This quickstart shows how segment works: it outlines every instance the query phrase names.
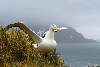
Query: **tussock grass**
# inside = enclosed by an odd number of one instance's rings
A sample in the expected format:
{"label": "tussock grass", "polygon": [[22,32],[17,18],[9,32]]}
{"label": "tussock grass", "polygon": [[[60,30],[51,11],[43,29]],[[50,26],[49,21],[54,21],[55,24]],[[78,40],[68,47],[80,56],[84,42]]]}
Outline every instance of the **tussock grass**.
{"label": "tussock grass", "polygon": [[4,30],[4,27],[3,29],[1,25],[0,27],[0,67],[63,67],[64,64],[64,60],[60,58],[60,57],[57,51],[55,50],[57,49],[55,49],[48,53],[42,54],[42,53],[37,50],[39,49],[33,48],[35,47],[31,45],[34,43],[36,43],[27,35],[29,34],[27,34],[23,31],[19,29],[13,28],[9,30]]}

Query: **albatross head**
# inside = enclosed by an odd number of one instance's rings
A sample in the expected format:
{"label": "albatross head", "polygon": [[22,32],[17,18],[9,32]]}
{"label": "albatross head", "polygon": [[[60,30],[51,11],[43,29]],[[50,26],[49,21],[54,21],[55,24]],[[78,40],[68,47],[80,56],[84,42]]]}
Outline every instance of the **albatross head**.
{"label": "albatross head", "polygon": [[51,25],[51,30],[55,32],[57,32],[64,29],[69,29],[66,27],[59,28],[54,24]]}

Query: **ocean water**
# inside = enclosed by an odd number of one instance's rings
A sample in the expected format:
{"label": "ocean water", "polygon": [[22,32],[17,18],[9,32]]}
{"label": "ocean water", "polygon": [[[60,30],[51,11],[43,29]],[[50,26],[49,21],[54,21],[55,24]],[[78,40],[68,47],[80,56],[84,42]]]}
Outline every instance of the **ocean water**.
{"label": "ocean water", "polygon": [[90,65],[100,64],[100,43],[65,43],[61,44],[63,43],[58,43],[57,47],[58,51],[63,59],[65,60],[65,63],[70,65],[70,67],[88,67],[88,63]]}

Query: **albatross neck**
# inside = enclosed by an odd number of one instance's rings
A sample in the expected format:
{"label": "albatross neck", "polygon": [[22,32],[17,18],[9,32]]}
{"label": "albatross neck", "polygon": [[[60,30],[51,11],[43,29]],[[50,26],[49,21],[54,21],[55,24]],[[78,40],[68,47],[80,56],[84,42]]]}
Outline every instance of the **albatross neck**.
{"label": "albatross neck", "polygon": [[54,40],[54,31],[50,28],[45,37],[46,38],[52,40]]}

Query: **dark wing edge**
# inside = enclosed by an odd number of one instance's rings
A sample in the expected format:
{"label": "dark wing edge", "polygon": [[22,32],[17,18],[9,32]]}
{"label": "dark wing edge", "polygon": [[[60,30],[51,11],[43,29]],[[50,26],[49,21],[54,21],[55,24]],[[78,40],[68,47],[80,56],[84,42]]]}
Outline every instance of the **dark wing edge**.
{"label": "dark wing edge", "polygon": [[38,44],[42,41],[41,37],[36,34],[36,33],[31,31],[25,24],[18,22],[19,23],[11,24],[5,27],[5,30],[9,30],[7,29],[14,27],[18,27],[26,33]]}

